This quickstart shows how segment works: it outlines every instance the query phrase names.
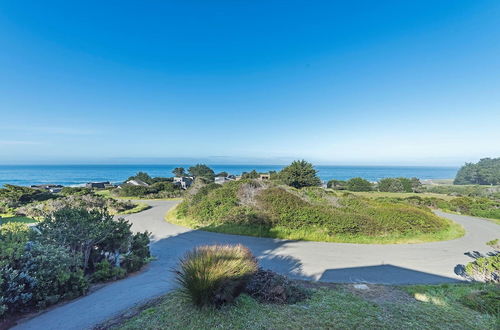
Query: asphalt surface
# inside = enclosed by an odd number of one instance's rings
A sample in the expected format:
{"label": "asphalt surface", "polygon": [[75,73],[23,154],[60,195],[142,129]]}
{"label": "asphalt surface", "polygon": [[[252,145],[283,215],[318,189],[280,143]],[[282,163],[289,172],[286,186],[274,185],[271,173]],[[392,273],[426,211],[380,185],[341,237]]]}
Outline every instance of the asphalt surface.
{"label": "asphalt surface", "polygon": [[52,309],[36,317],[23,321],[14,329],[89,329],[102,322],[118,315],[134,306],[142,304],[173,289],[176,285],[172,271],[176,266],[179,259],[186,251],[197,245],[220,243],[234,244],[241,243],[249,247],[259,259],[262,266],[295,278],[325,281],[329,282],[395,284],[430,284],[463,281],[457,273],[460,266],[472,260],[469,255],[474,252],[485,253],[491,251],[484,242],[500,237],[500,226],[484,219],[438,212],[437,214],[462,224],[466,231],[466,235],[456,240],[418,244],[391,245],[330,243],[278,240],[273,239],[221,234],[189,229],[165,222],[164,217],[165,213],[178,202],[171,201],[147,201],[153,208],[139,213],[125,216],[133,224],[132,229],[138,231],[148,230],[153,233],[151,249],[156,259],[141,273],[110,284],[88,295]]}

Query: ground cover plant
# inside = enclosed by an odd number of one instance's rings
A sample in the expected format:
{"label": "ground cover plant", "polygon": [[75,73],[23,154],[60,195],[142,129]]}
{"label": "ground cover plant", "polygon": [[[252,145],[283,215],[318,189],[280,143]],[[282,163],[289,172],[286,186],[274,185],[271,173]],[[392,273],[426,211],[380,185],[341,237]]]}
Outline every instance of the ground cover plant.
{"label": "ground cover plant", "polygon": [[494,286],[483,284],[423,285],[403,287],[368,285],[369,289],[364,291],[356,290],[349,284],[342,285],[310,284],[310,298],[291,304],[271,304],[259,301],[244,293],[237,298],[234,303],[217,308],[196,309],[178,290],[168,294],[153,305],[147,307],[136,316],[116,326],[120,329],[156,329],[161,328],[184,329],[206,329],[210,328],[229,329],[375,329],[498,329],[499,316],[480,309],[472,308],[464,302],[472,292],[496,290]]}
{"label": "ground cover plant", "polygon": [[241,180],[221,185],[209,184],[198,188],[194,193],[188,193],[181,204],[167,215],[167,220],[179,224],[211,231],[258,236],[325,241],[372,243],[393,243],[429,241],[455,238],[463,235],[463,228],[447,220],[434,215],[430,209],[426,207],[368,199],[349,194],[340,194],[317,187],[297,189],[267,181],[251,180]]}

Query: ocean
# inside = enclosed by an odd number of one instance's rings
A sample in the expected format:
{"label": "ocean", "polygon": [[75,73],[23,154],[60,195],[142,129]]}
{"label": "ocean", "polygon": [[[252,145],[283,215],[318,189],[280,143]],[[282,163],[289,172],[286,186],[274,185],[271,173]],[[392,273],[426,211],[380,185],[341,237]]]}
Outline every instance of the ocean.
{"label": "ocean", "polygon": [[[146,172],[152,176],[172,176],[172,169],[176,167],[183,167],[187,169],[190,165],[0,165],[0,187],[4,184],[10,184],[28,186],[34,184],[59,184],[67,186],[75,186],[94,181],[109,181],[113,183],[121,183],[129,177],[140,171]],[[420,179],[447,179],[454,178],[458,169],[457,167],[400,166],[316,166],[320,178],[325,181],[333,179],[344,180],[355,177],[361,177],[371,181],[376,181],[386,177],[416,177]],[[282,169],[284,165],[209,165],[216,173],[224,171],[236,175],[255,169],[259,172],[266,172],[271,170],[278,171]]]}

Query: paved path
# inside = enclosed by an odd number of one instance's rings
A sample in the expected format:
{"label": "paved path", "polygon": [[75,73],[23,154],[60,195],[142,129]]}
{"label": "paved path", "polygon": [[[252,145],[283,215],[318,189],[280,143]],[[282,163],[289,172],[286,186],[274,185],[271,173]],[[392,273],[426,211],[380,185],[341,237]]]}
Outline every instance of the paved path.
{"label": "paved path", "polygon": [[335,282],[359,282],[397,284],[454,282],[461,278],[453,272],[457,264],[465,264],[472,259],[463,253],[475,251],[485,253],[490,251],[484,242],[500,237],[500,226],[486,220],[467,216],[455,215],[437,212],[441,216],[447,217],[463,225],[467,234],[458,240],[420,244],[396,245],[372,245],[291,241],[220,234],[188,229],[168,223],[163,220],[166,212],[178,202],[168,201],[148,201],[153,208],[137,214],[125,216],[133,225],[133,229],[139,231],[147,230],[153,232],[152,253],[158,258],[140,274],[112,283],[89,295],[78,299],[44,313],[17,326],[17,329],[88,329],[101,322],[113,317],[130,308],[167,292],[175,286],[171,270],[175,267],[179,257],[196,245],[218,243],[241,243],[247,245],[258,256],[263,267],[298,278]]}

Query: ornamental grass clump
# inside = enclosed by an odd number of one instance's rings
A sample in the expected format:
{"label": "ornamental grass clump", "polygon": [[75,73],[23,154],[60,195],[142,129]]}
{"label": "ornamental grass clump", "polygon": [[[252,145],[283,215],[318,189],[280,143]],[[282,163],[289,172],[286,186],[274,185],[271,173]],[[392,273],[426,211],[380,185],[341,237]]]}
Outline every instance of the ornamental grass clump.
{"label": "ornamental grass clump", "polygon": [[223,304],[232,302],[244,289],[248,281],[251,277],[258,269],[257,262],[250,250],[242,245],[212,245],[197,247],[185,255],[180,262],[180,270],[176,272],[177,276],[177,280],[181,286],[181,290],[186,296],[190,298],[195,305],[200,307],[212,305],[217,307]]}

